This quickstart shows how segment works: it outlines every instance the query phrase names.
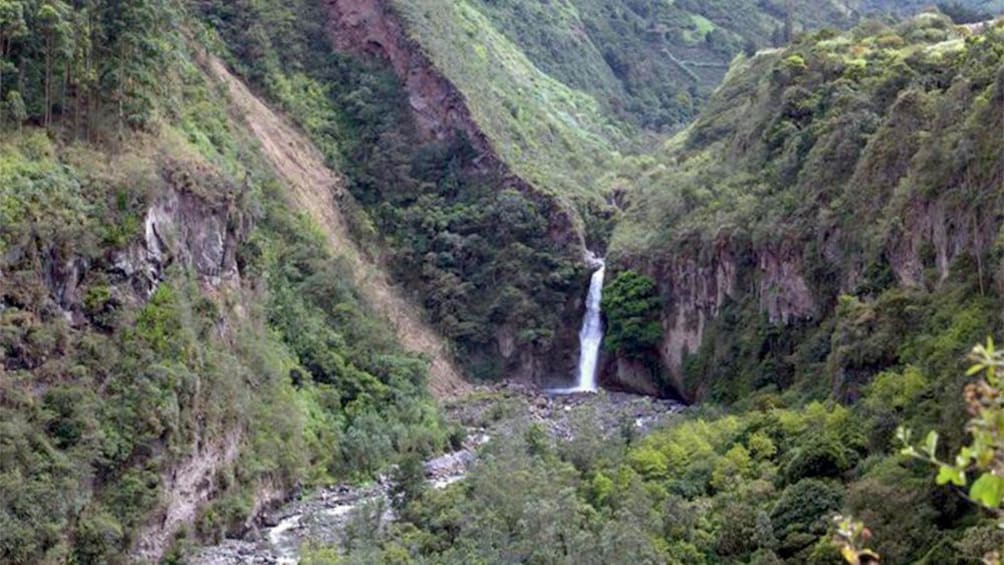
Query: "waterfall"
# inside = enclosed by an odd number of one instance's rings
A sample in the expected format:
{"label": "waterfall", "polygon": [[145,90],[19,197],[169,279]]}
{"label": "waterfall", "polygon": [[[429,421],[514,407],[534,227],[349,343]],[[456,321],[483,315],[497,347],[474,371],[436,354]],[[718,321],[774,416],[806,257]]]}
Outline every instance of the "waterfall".
{"label": "waterfall", "polygon": [[597,367],[599,352],[603,336],[603,328],[601,316],[601,302],[605,271],[605,261],[591,252],[587,252],[586,260],[588,265],[594,269],[590,282],[586,303],[586,313],[579,333],[580,349],[580,355],[577,370],[577,379],[574,388],[553,389],[549,392],[557,394],[565,394],[597,391]]}
{"label": "waterfall", "polygon": [[587,261],[595,270],[591,277],[586,304],[586,312],[579,335],[580,343],[580,356],[578,366],[578,377],[575,389],[579,391],[595,392],[597,390],[596,373],[599,351],[603,337],[603,326],[601,316],[601,302],[605,271],[605,261],[590,252],[587,257]]}

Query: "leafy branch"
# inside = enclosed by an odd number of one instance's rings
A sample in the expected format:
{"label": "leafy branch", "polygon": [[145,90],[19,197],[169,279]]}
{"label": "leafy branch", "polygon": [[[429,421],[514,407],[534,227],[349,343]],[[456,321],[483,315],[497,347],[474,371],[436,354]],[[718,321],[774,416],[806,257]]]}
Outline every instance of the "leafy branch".
{"label": "leafy branch", "polygon": [[976,345],[969,356],[974,363],[966,373],[970,377],[980,375],[980,379],[967,385],[964,393],[967,409],[971,417],[966,427],[971,437],[970,443],[959,450],[952,462],[941,460],[937,454],[939,435],[931,430],[918,448],[913,445],[910,430],[901,427],[897,431],[897,437],[905,446],[901,452],[905,455],[926,461],[938,467],[936,482],[940,485],[950,484],[960,488],[968,487],[968,499],[1004,519],[1004,513],[1001,508],[1004,497],[1004,399],[1001,394],[1001,371],[1004,367],[1004,352],[996,350],[993,340],[988,338],[986,345]]}

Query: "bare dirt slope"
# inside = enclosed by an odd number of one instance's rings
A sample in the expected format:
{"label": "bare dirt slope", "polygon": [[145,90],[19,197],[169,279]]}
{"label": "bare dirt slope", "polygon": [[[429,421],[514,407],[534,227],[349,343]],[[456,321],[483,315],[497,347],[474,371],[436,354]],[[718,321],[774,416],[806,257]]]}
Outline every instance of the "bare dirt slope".
{"label": "bare dirt slope", "polygon": [[209,58],[206,66],[213,76],[227,88],[234,111],[246,124],[261,144],[262,151],[280,177],[287,184],[290,202],[315,222],[328,241],[333,253],[344,256],[352,261],[357,284],[375,310],[391,322],[402,345],[408,350],[427,355],[431,358],[429,389],[438,398],[454,397],[467,392],[469,388],[450,357],[444,341],[421,317],[415,306],[409,303],[389,281],[385,272],[361,254],[349,235],[347,226],[336,199],[351,197],[345,193],[344,178],[326,166],[323,155],[300,131],[262,102],[216,58]]}

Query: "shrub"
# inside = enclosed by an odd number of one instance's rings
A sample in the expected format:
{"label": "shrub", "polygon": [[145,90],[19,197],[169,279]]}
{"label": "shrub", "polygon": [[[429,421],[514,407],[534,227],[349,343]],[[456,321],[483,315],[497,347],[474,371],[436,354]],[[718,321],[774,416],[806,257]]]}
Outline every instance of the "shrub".
{"label": "shrub", "polygon": [[809,477],[785,488],[775,505],[770,516],[774,529],[774,535],[779,541],[779,554],[785,557],[790,557],[813,545],[819,537],[827,532],[829,514],[839,509],[843,498],[842,488],[838,484]]}
{"label": "shrub", "polygon": [[618,274],[616,278],[605,288],[602,300],[602,308],[608,324],[604,340],[607,351],[617,352],[633,358],[644,358],[659,342],[662,332],[659,320],[661,309],[661,303],[654,279],[633,271],[625,271]]}
{"label": "shrub", "polygon": [[784,468],[784,476],[787,483],[795,483],[805,478],[838,477],[851,467],[851,459],[848,449],[839,441],[826,435],[809,432],[805,438],[796,446],[790,455],[790,459]]}
{"label": "shrub", "polygon": [[87,511],[80,517],[76,532],[74,550],[77,561],[81,563],[98,563],[109,562],[120,549],[124,536],[123,528],[115,518],[99,507]]}

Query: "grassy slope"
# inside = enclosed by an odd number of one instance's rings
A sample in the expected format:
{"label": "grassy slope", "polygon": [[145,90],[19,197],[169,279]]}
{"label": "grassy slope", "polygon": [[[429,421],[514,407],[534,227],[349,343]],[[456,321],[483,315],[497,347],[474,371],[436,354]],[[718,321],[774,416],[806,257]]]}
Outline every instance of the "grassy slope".
{"label": "grassy slope", "polygon": [[541,71],[469,1],[445,3],[428,0],[407,0],[394,3],[405,19],[409,31],[425,49],[435,65],[458,87],[467,99],[474,119],[484,130],[502,157],[517,173],[546,191],[567,198],[579,199],[595,197],[599,192],[597,180],[604,171],[617,166],[619,151],[627,142],[626,127],[606,117],[596,99],[590,95],[572,88]]}
{"label": "grassy slope", "polygon": [[[561,0],[545,6],[512,1],[467,0],[445,3],[422,0],[395,0],[393,4],[406,21],[408,30],[444,74],[465,95],[473,115],[504,160],[511,164],[517,173],[554,195],[582,203],[623,187],[655,164],[650,159],[629,156],[648,153],[650,143],[637,127],[666,131],[675,129],[694,118],[723,77],[733,56],[741,51],[766,47],[782,38],[786,2],[759,3],[743,0],[638,4],[627,1]],[[847,27],[859,18],[864,7],[854,2],[832,1],[821,5],[817,2],[794,2],[794,32],[828,26]]]}

